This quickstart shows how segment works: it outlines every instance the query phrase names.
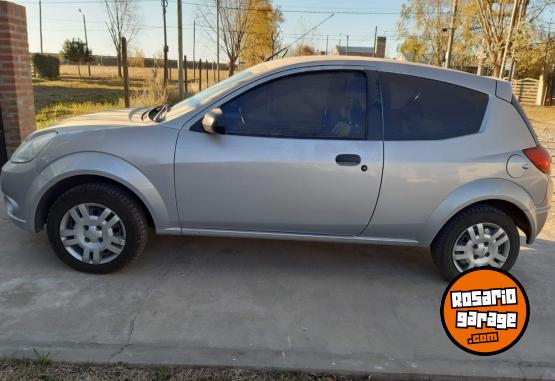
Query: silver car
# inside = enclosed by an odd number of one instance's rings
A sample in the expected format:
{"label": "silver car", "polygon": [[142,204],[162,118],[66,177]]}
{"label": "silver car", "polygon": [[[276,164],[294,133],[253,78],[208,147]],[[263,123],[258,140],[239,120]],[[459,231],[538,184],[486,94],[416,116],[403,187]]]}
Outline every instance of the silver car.
{"label": "silver car", "polygon": [[349,57],[291,58],[264,63],[246,70],[175,105],[100,113],[71,119],[55,127],[34,132],[21,145],[2,169],[1,186],[8,214],[17,225],[35,233],[46,227],[52,248],[65,263],[83,272],[104,273],[119,269],[144,251],[149,225],[159,234],[241,237],[405,245],[430,247],[434,262],[447,279],[474,267],[489,266],[510,270],[518,257],[520,228],[531,244],[546,222],[552,193],[550,154],[539,144],[528,119],[514,98],[508,82],[428,66]]}

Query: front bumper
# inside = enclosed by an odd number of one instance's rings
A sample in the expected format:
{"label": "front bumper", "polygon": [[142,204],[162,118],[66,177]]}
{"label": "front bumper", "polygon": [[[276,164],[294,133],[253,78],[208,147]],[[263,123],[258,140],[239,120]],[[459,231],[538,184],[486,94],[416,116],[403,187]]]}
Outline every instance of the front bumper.
{"label": "front bumper", "polygon": [[3,195],[4,206],[9,217],[17,226],[29,231],[35,231],[34,226],[34,218],[35,212],[34,207],[34,202],[37,195],[36,188],[38,175],[35,170],[35,163],[33,161],[26,163],[16,163],[8,162],[2,168],[0,175],[0,189]]}

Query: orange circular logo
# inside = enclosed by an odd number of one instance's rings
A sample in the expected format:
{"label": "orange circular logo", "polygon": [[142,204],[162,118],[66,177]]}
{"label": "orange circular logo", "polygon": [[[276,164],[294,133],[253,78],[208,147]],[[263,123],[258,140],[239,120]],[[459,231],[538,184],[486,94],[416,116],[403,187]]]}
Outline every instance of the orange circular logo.
{"label": "orange circular logo", "polygon": [[477,268],[463,273],[454,279],[445,290],[441,306],[441,317],[443,326],[450,339],[460,348],[467,352],[478,355],[494,355],[505,351],[517,343],[524,333],[528,323],[530,311],[528,298],[521,284],[511,275],[501,270],[493,268]]}

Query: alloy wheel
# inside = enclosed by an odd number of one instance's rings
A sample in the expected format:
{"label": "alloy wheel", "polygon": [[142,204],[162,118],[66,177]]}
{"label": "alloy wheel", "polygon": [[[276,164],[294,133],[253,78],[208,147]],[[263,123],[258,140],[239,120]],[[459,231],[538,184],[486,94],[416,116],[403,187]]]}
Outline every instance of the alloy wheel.
{"label": "alloy wheel", "polygon": [[82,262],[96,265],[110,262],[120,255],[125,246],[126,238],[126,234],[125,227],[122,220],[114,211],[103,205],[95,203],[83,203],[73,207],[66,212],[60,222],[60,235],[61,241],[67,252],[78,260]]}
{"label": "alloy wheel", "polygon": [[489,266],[499,268],[503,266],[509,256],[510,248],[510,242],[509,237],[505,230],[496,224],[484,222],[476,224],[469,227],[458,236],[452,251],[452,256],[453,262],[458,271],[462,272],[477,267]]}

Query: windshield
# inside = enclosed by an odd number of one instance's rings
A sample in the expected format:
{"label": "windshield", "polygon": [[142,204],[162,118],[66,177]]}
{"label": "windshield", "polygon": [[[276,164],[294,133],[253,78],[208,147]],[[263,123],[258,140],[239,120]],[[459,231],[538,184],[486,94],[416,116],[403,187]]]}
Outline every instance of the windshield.
{"label": "windshield", "polygon": [[184,113],[189,111],[199,105],[204,103],[216,95],[221,93],[247,78],[254,73],[251,71],[246,70],[227,78],[227,79],[192,96],[172,106],[166,117],[166,120],[172,119]]}

